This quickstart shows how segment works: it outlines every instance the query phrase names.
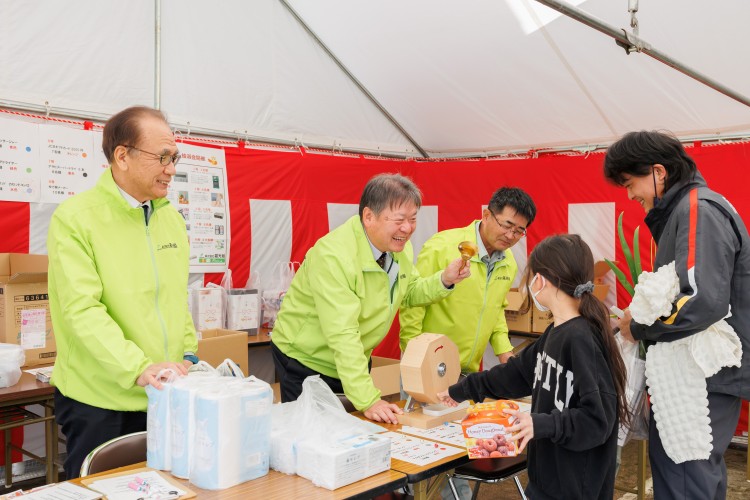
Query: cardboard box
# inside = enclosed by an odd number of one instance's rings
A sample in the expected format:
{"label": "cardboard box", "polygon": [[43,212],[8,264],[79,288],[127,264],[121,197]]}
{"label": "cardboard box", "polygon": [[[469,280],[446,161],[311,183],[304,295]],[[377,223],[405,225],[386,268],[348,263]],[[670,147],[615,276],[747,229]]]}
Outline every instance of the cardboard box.
{"label": "cardboard box", "polygon": [[235,362],[242,370],[246,376],[248,372],[248,357],[247,332],[221,329],[209,329],[201,332],[198,343],[198,348],[197,357],[215,367],[228,358]]}
{"label": "cardboard box", "polygon": [[50,316],[47,281],[47,272],[48,260],[46,255],[35,255],[11,253],[1,253],[0,258],[0,342],[24,346],[27,367],[53,363],[56,356],[56,347]]}
{"label": "cardboard box", "polygon": [[400,360],[381,357],[376,356],[372,356],[371,376],[374,384],[381,392],[381,396],[386,396],[400,393]]}
{"label": "cardboard box", "polygon": [[609,292],[609,285],[605,284],[595,284],[594,286],[593,295],[603,302],[606,300]]}
{"label": "cardboard box", "polygon": [[506,300],[508,301],[508,305],[505,309],[506,322],[510,331],[530,332],[532,327],[531,311],[527,311],[524,315],[519,311],[524,301],[524,295],[517,289],[511,289],[506,296]]}

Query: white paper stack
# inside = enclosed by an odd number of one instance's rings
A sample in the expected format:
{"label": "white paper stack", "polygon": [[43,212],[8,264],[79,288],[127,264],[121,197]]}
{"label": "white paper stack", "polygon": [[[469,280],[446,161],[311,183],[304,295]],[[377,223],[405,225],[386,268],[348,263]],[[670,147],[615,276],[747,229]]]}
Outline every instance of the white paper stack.
{"label": "white paper stack", "polygon": [[306,440],[297,444],[297,474],[310,480],[316,485],[333,490],[386,470],[390,469],[390,438],[374,435],[363,435],[333,443],[323,440]]}

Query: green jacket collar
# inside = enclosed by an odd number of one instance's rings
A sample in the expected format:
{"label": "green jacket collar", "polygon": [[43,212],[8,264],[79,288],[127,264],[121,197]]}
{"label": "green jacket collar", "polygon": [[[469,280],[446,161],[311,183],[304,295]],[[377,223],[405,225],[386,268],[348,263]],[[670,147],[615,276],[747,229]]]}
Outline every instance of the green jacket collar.
{"label": "green jacket collar", "polygon": [[[122,196],[113,177],[111,167],[106,169],[97,182],[97,187],[103,191],[107,196],[113,199],[115,204],[116,204],[125,210],[140,210],[139,208],[133,209]],[[159,208],[163,207],[171,203],[165,198],[159,198],[152,200],[152,204],[154,212]]]}
{"label": "green jacket collar", "polygon": [[[381,271],[381,269],[374,259],[371,245],[360,219],[358,215],[354,215],[347,223],[351,225],[355,235],[357,244],[357,255],[359,260],[359,264],[363,271]],[[392,252],[393,259],[400,265],[406,254],[405,252]],[[405,244],[410,246],[410,241]]]}

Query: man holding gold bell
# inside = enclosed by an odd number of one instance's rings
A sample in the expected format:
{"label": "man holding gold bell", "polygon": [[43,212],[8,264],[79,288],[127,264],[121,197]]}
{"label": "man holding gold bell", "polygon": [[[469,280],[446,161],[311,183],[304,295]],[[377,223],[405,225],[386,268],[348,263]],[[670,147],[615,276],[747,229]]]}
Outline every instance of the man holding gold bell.
{"label": "man holding gold bell", "polygon": [[462,373],[477,372],[487,344],[491,344],[501,363],[506,362],[512,355],[512,346],[508,338],[508,329],[505,318],[506,296],[517,273],[517,264],[509,249],[523,237],[536,216],[536,207],[529,195],[518,188],[502,187],[493,194],[487,208],[483,209],[481,220],[475,220],[465,227],[446,230],[436,234],[425,243],[418,257],[417,268],[422,276],[429,276],[444,267],[460,255],[471,268],[471,276],[455,286],[454,292],[445,299],[425,307],[402,308],[400,312],[400,350],[405,350],[408,341],[424,332],[440,333],[449,337],[459,348]]}

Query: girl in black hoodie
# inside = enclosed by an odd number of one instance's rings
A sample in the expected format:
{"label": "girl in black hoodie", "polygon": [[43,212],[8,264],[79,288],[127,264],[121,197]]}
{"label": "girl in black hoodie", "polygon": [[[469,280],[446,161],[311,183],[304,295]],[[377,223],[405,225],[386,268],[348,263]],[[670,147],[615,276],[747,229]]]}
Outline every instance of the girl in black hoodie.
{"label": "girl in black hoodie", "polygon": [[517,419],[510,429],[521,451],[528,445],[528,484],[526,492],[531,499],[612,499],[614,490],[618,420],[629,421],[624,398],[626,371],[613,335],[606,307],[593,295],[593,256],[587,244],[577,235],[559,235],[546,238],[531,253],[524,279],[533,300],[539,309],[552,311],[554,321],[535,343],[505,364],[496,366],[492,370],[471,374],[437,396],[448,406],[467,399],[479,402],[488,397],[500,399],[532,396],[531,413],[507,411]]}

